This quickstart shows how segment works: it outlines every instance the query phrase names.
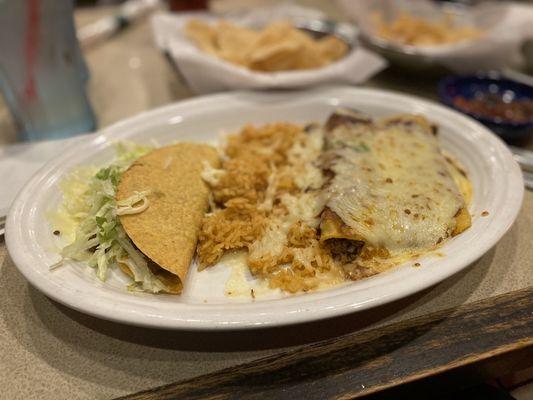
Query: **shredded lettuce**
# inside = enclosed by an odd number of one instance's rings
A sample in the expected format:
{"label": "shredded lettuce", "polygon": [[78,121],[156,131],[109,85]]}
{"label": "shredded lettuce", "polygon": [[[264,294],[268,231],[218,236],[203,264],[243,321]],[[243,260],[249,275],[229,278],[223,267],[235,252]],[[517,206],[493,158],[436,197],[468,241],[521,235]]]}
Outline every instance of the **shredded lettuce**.
{"label": "shredded lettuce", "polygon": [[133,244],[122,227],[118,215],[139,213],[145,210],[148,206],[147,192],[136,192],[132,196],[117,203],[115,195],[122,173],[138,158],[148,152],[152,148],[127,142],[121,142],[116,145],[117,158],[114,163],[97,171],[90,179],[88,183],[80,183],[78,179],[71,178],[63,182],[62,189],[64,200],[61,210],[77,222],[74,241],[62,249],[61,254],[63,258],[86,262],[90,267],[95,268],[97,277],[102,281],[106,280],[109,268],[116,267],[118,262],[124,263],[132,271],[134,284],[129,287],[155,293],[166,290],[165,285],[151,272],[146,258]]}

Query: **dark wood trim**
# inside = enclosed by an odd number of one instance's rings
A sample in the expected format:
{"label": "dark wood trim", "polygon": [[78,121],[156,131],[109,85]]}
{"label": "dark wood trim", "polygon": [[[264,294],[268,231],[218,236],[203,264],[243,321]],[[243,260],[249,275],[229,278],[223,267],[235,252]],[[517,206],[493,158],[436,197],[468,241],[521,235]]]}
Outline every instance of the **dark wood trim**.
{"label": "dark wood trim", "polygon": [[[532,365],[533,359],[533,346],[527,347],[496,355],[490,358],[477,361],[433,375],[379,391],[364,397],[364,400],[427,400],[430,392],[432,400],[445,400],[454,399],[459,397],[457,393],[470,387],[479,385],[491,380],[496,384],[496,379],[506,375],[513,371],[518,371],[524,368],[523,365]],[[479,394],[477,398],[482,398]]]}
{"label": "dark wood trim", "polygon": [[264,358],[235,367],[127,396],[121,399],[140,400],[188,399],[313,399],[352,399],[482,361],[513,352],[518,353],[533,346],[533,288],[529,288],[466,305],[454,310],[445,310],[367,331],[358,332],[308,345],[299,349]]}

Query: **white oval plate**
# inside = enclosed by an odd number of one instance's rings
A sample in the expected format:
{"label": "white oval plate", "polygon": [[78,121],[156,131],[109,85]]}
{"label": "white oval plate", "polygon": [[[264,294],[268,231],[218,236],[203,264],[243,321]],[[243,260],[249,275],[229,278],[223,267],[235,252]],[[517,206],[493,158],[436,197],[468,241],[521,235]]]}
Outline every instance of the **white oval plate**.
{"label": "white oval plate", "polygon": [[[15,200],[7,220],[6,243],[12,259],[29,282],[48,296],[76,310],[106,319],[137,325],[174,329],[227,329],[285,325],[331,317],[384,304],[424,289],[460,271],[489,250],[511,226],[520,208],[523,196],[523,185],[521,171],[502,141],[478,123],[448,108],[417,98],[383,91],[342,87],[332,87],[303,92],[281,92],[261,93],[239,92],[201,97],[171,105],[138,115],[103,130],[99,134],[66,149],[63,155],[49,162],[30,180]],[[334,108],[339,106],[352,107],[376,116],[405,112],[423,114],[440,127],[439,136],[443,148],[458,158],[466,168],[473,183],[474,199],[471,209],[473,223],[470,229],[446,243],[439,251],[445,256],[426,256],[419,261],[423,267],[415,268],[409,263],[370,278],[323,291],[279,298],[273,296],[254,299],[250,297],[232,298],[224,296],[224,282],[229,273],[227,265],[220,265],[199,273],[192,266],[184,294],[180,296],[129,293],[117,272],[104,283],[100,282],[89,267],[70,262],[62,268],[50,271],[49,266],[58,260],[57,243],[45,215],[46,210],[56,207],[61,198],[57,184],[68,170],[80,165],[90,164],[102,165],[112,160],[114,154],[112,142],[125,139],[147,144],[154,139],[163,144],[178,140],[199,141],[216,141],[221,131],[234,132],[247,123],[259,124],[271,121],[287,121],[298,122],[323,121]],[[480,215],[484,210],[490,213],[485,218]]]}

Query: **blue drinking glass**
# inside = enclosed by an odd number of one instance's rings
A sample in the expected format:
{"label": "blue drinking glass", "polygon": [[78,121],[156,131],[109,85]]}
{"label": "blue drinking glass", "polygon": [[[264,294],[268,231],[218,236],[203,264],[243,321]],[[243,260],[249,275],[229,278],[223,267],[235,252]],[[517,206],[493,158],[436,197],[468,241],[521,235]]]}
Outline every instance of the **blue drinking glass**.
{"label": "blue drinking glass", "polygon": [[74,5],[72,0],[0,0],[0,88],[18,126],[20,140],[40,140],[64,138],[95,130],[96,124],[94,114],[87,98],[85,84],[88,78],[88,72],[77,40],[73,16]]}

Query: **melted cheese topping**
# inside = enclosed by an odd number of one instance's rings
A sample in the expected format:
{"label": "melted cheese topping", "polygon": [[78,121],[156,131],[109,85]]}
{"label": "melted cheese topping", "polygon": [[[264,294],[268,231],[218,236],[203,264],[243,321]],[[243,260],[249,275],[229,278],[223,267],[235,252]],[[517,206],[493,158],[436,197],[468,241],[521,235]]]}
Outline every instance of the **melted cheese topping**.
{"label": "melted cheese topping", "polygon": [[401,251],[418,251],[432,248],[451,234],[455,226],[454,216],[466,204],[449,172],[447,163],[434,136],[416,124],[389,124],[383,127],[368,125],[346,127],[342,126],[335,129],[330,140],[338,157],[331,168],[335,175],[329,188],[328,207],[369,244],[385,248],[394,254]]}
{"label": "melted cheese topping", "polygon": [[[291,173],[300,192],[296,196],[286,193],[280,196],[281,203],[287,209],[287,213],[279,216],[271,216],[268,225],[263,236],[251,245],[249,250],[251,258],[277,257],[281,254],[287,242],[287,235],[290,228],[296,223],[301,221],[313,228],[318,227],[320,221],[319,216],[324,206],[325,199],[317,194],[317,190],[322,186],[324,181],[321,170],[315,163],[321,153],[323,145],[323,131],[320,127],[308,133],[307,139],[304,144],[297,143],[288,151],[288,160],[290,164]],[[277,173],[275,169],[269,178],[269,186],[267,190],[267,197],[261,207],[272,207],[272,198],[276,192]]]}
{"label": "melted cheese topping", "polygon": [[263,280],[254,278],[249,271],[247,263],[247,252],[242,250],[240,251],[228,252],[221,258],[220,262],[230,268],[231,272],[229,277],[224,286],[224,293],[230,297],[252,297],[252,288],[255,296],[263,296],[271,294],[272,290],[268,287],[268,282]]}
{"label": "melted cheese topping", "polygon": [[317,228],[320,222],[319,217],[320,213],[324,206],[322,198],[315,193],[303,193],[297,196],[284,193],[281,197],[281,202],[287,209],[287,214],[270,217],[269,223],[262,237],[251,245],[249,249],[250,257],[258,259],[266,257],[278,257],[282,252],[287,243],[287,235],[291,227],[298,222],[302,222],[313,228]]}

